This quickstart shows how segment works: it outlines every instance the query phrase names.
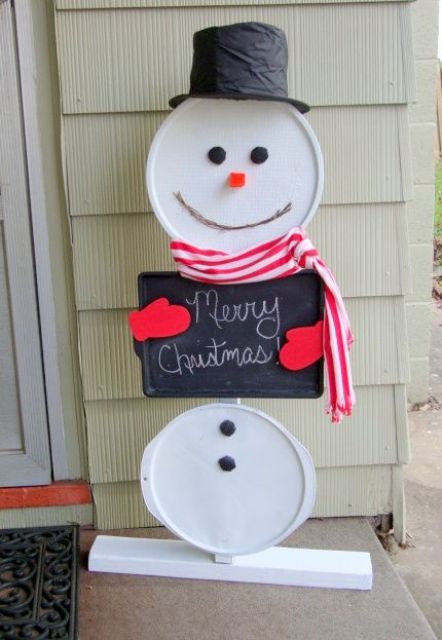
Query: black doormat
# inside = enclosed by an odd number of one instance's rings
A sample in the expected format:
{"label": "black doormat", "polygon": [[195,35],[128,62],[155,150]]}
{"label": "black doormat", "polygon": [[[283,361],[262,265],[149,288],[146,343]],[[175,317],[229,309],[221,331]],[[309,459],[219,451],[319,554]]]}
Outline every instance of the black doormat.
{"label": "black doormat", "polygon": [[0,640],[73,640],[77,638],[77,615],[79,548],[79,527],[75,525],[63,526],[0,530]]}

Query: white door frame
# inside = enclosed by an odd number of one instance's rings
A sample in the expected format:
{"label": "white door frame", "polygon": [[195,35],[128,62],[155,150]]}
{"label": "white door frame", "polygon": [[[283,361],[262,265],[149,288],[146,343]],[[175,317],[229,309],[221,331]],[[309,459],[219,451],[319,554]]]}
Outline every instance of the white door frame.
{"label": "white door frame", "polygon": [[4,215],[5,249],[11,315],[14,339],[15,362],[22,433],[22,451],[4,453],[1,457],[0,482],[6,485],[48,484],[51,480],[51,468],[44,385],[36,294],[35,289],[32,239],[29,218],[27,171],[24,149],[25,145],[22,122],[22,112],[13,15],[9,1],[0,4],[0,38],[2,59],[0,63],[0,129],[2,137],[0,148],[0,169],[2,210]]}
{"label": "white door frame", "polygon": [[[76,331],[68,322],[68,301],[53,277],[60,281],[60,273],[65,267],[66,256],[63,247],[54,248],[54,232],[49,213],[61,216],[65,214],[65,195],[62,186],[60,160],[47,140],[56,138],[59,116],[54,105],[54,94],[57,89],[53,84],[55,51],[47,23],[51,18],[52,4],[45,0],[15,0],[13,8],[15,14],[17,50],[19,62],[23,125],[25,141],[29,202],[32,228],[45,387],[47,414],[52,462],[53,480],[85,478],[87,472],[82,437],[82,423],[84,416],[75,396],[79,389],[71,389],[75,384],[75,364],[77,340],[70,335]],[[60,232],[56,242],[62,246],[63,240]],[[60,307],[64,320],[60,324]],[[53,165],[52,174],[47,165]],[[62,289],[70,286],[64,282]],[[48,189],[48,179],[52,182]]]}

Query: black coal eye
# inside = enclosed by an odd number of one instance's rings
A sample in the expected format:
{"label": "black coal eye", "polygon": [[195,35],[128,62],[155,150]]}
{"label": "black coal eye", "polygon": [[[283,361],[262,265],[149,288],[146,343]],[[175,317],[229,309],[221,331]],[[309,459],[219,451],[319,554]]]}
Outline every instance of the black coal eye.
{"label": "black coal eye", "polygon": [[222,147],[218,146],[211,148],[208,153],[208,156],[211,162],[218,165],[222,164],[226,158],[226,152]]}
{"label": "black coal eye", "polygon": [[264,162],[268,159],[268,151],[265,147],[261,147],[259,146],[254,148],[251,152],[250,157],[253,163],[258,164],[260,164]]}

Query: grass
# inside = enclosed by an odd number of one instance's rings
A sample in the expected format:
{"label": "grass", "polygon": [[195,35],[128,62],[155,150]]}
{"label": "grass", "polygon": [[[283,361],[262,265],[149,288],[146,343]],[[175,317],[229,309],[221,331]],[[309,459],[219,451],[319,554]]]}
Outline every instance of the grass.
{"label": "grass", "polygon": [[442,160],[440,160],[436,166],[435,183],[435,202],[434,225],[434,264],[437,271],[433,278],[433,297],[438,300],[442,300],[442,278],[438,273],[442,265]]}
{"label": "grass", "polygon": [[442,241],[442,161],[439,161],[436,167],[435,188],[435,206],[434,229],[434,235],[437,240]]}

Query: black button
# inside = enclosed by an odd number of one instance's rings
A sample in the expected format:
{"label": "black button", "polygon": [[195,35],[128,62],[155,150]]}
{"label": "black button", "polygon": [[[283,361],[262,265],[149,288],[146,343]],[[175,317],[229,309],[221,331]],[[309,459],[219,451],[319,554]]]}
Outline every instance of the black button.
{"label": "black button", "polygon": [[224,456],[218,460],[219,465],[223,471],[231,471],[236,468],[236,464],[234,459],[232,457],[228,456]]}
{"label": "black button", "polygon": [[252,161],[256,164],[260,164],[265,162],[268,158],[269,154],[268,155],[268,150],[264,147],[255,147],[251,152],[250,156]]}
{"label": "black button", "polygon": [[208,156],[211,162],[218,165],[222,164],[225,160],[226,156],[226,152],[222,147],[218,146],[211,148],[208,153]]}
{"label": "black button", "polygon": [[229,437],[229,436],[233,435],[236,430],[235,424],[230,420],[224,420],[220,425],[220,430],[222,434]]}

